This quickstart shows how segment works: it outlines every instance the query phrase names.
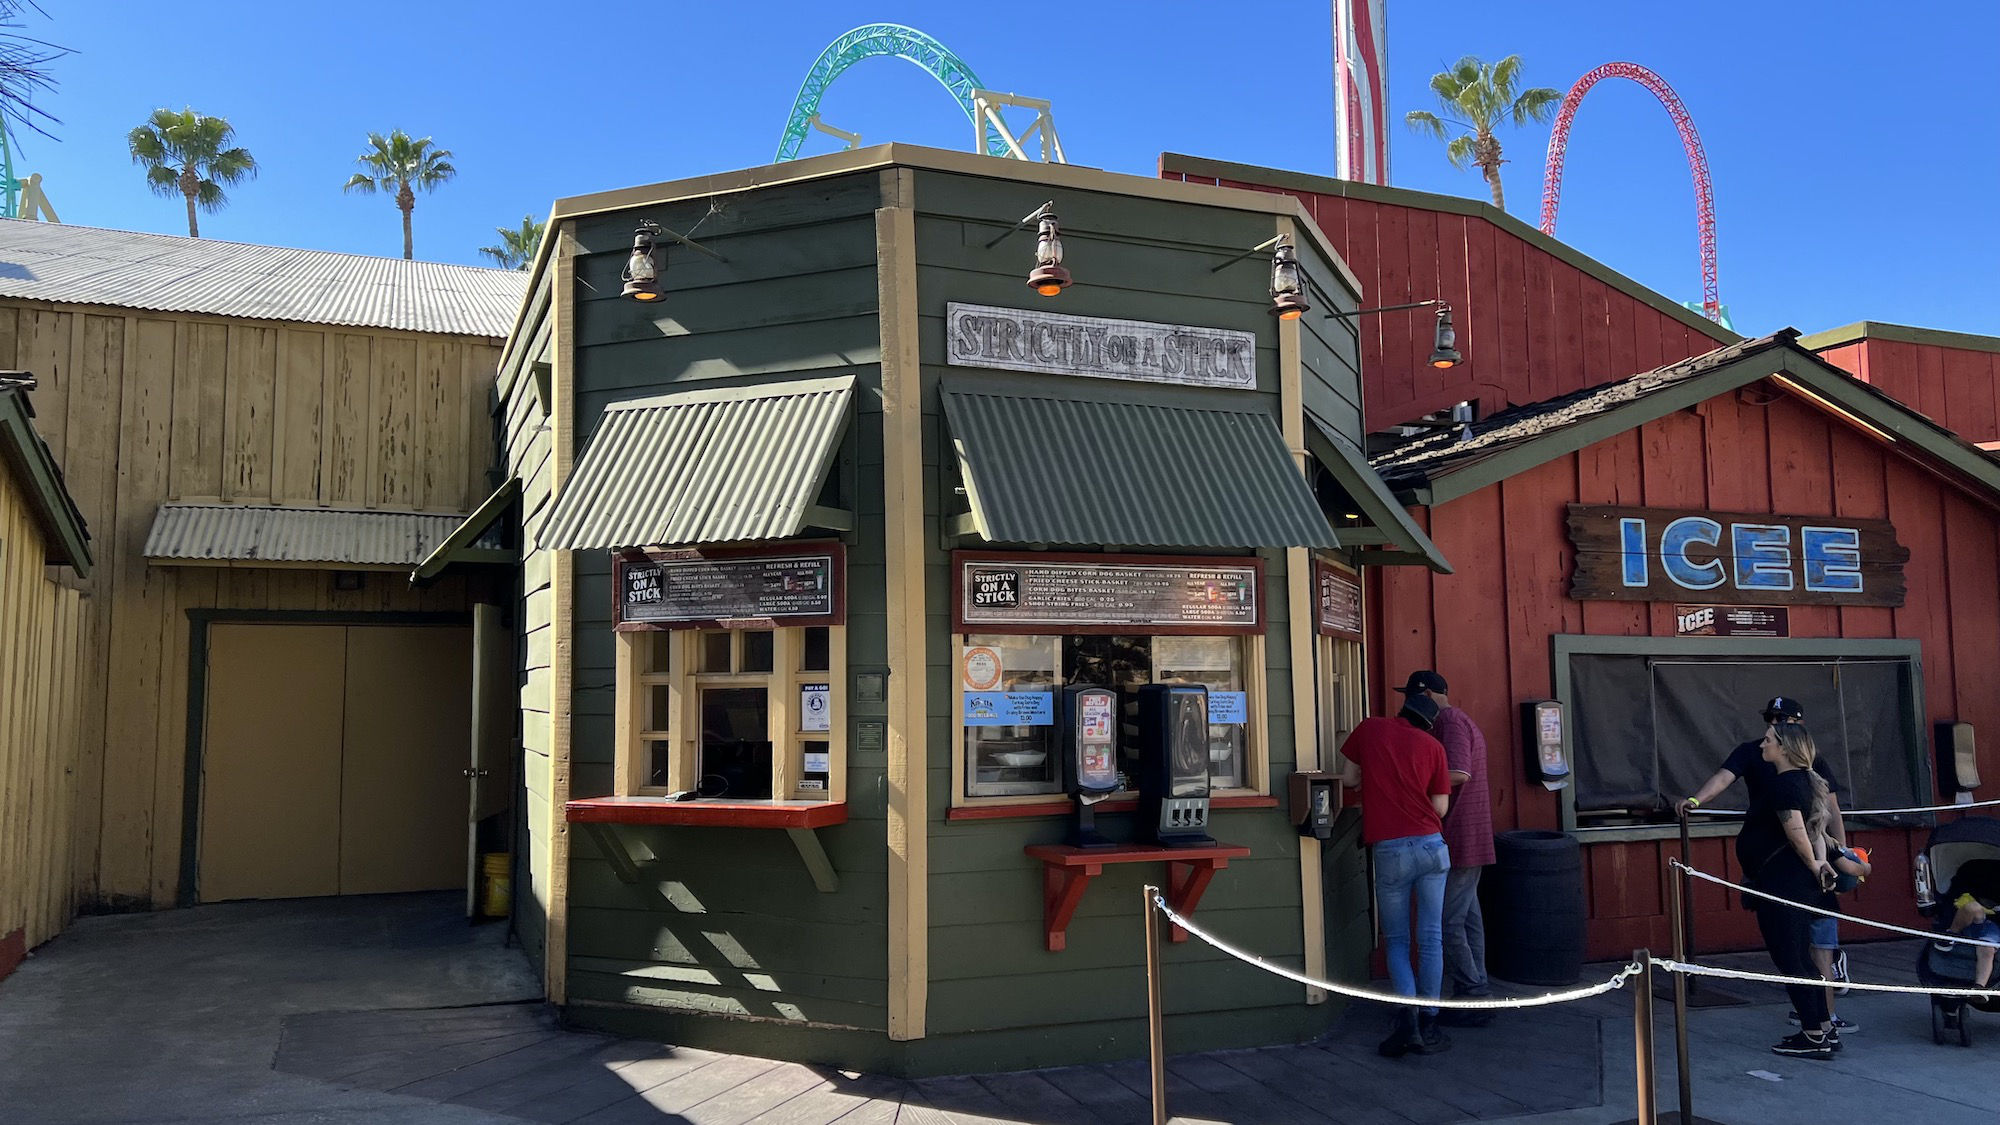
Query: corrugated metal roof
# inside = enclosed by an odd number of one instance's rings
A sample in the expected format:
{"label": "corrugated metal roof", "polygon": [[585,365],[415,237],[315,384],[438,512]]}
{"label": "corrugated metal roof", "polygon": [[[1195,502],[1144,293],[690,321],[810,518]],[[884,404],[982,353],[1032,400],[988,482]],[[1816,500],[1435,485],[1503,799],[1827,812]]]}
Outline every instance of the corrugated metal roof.
{"label": "corrugated metal roof", "polygon": [[543,548],[585,550],[775,539],[795,535],[820,491],[846,424],[855,383],[853,376],[682,392],[610,405],[541,534]]}
{"label": "corrugated metal roof", "polygon": [[522,272],[17,220],[0,220],[0,296],[150,310],[505,338],[509,333],[529,278]]}
{"label": "corrugated metal roof", "polygon": [[422,561],[464,521],[463,513],[414,513],[237,505],[166,504],[160,506],[143,550],[146,558],[187,562],[253,562],[412,567]]}
{"label": "corrugated metal roof", "polygon": [[1132,402],[1001,395],[948,388],[942,394],[974,516],[982,536],[993,542],[1181,548],[1336,547],[1337,541],[1273,420],[1261,411],[1212,408],[1197,409]]}

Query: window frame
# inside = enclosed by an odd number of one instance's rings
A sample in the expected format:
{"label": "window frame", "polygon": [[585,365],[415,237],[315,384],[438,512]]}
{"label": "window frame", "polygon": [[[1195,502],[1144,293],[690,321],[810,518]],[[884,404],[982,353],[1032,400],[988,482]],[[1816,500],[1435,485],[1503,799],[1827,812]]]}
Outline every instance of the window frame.
{"label": "window frame", "polygon": [[[743,804],[845,803],[848,727],[846,625],[758,623],[732,627],[630,628],[616,631],[614,790],[618,797],[659,797],[696,788],[700,732],[689,727],[702,688],[759,685],[767,691],[767,726],[772,743],[772,797]],[[731,672],[706,672],[694,668],[698,637],[711,632],[731,633]],[[800,703],[803,684],[829,684],[829,730],[802,732]],[[797,789],[804,773],[804,743],[825,741],[829,758],[827,788],[822,794]],[[742,661],[745,632],[773,633],[772,669],[767,672],[734,671]],[[828,669],[803,669],[806,628],[828,629]],[[649,774],[648,748],[662,740],[669,744],[668,785],[656,786],[641,783]],[[651,688],[663,685],[669,688],[669,726],[664,732],[646,726]],[[667,637],[669,672],[645,671],[644,649],[663,633]]]}
{"label": "window frame", "polygon": [[[1566,720],[1576,704],[1569,671],[1571,655],[1696,658],[1713,657],[1748,657],[1810,659],[1841,658],[1884,658],[1908,660],[1914,706],[1907,720],[1911,746],[1915,748],[1912,766],[1919,794],[1932,791],[1932,756],[1924,751],[1930,744],[1920,640],[1899,638],[1696,638],[1552,634],[1551,639],[1554,697],[1565,705],[1564,750],[1575,769],[1574,722]],[[1678,825],[1579,826],[1574,781],[1560,790],[1561,829],[1577,834],[1584,842],[1641,841],[1679,838]],[[1741,825],[1733,822],[1691,825],[1692,836],[1733,836]],[[1518,733],[1511,743],[1517,772],[1521,750]]]}
{"label": "window frame", "polygon": [[[1211,790],[1212,800],[1267,796],[1270,791],[1270,760],[1266,636],[1259,632],[1227,634],[1227,640],[1244,642],[1243,680],[1249,721],[1243,750],[1244,786]],[[970,766],[962,714],[966,690],[961,673],[968,632],[955,632],[951,634],[950,711],[946,718],[951,734],[951,808],[1004,808],[1010,806],[1036,806],[1069,801],[1059,784],[1049,792],[974,796],[968,793]],[[1120,628],[1119,635],[1156,637],[1191,635],[1184,630],[1152,631],[1142,625]],[[1067,630],[1048,633],[1012,633],[1021,636],[1065,638],[1073,633]],[[1137,800],[1136,790],[1120,790],[1110,799],[1118,801]],[[1056,692],[1060,694],[1063,653],[1058,646]],[[983,634],[997,631],[981,628],[971,632]],[[1059,739],[1051,754],[1061,752]]]}

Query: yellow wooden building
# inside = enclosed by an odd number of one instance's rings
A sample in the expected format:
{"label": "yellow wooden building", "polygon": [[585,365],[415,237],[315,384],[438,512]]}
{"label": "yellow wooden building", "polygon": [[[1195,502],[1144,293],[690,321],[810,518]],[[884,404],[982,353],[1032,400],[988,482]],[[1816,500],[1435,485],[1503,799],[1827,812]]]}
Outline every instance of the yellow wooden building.
{"label": "yellow wooden building", "polygon": [[467,750],[477,570],[416,589],[406,577],[489,493],[493,446],[488,410],[498,351],[521,301],[520,273],[18,221],[0,221],[0,365],[34,373],[37,424],[97,542],[98,565],[77,579],[82,670],[75,680],[80,719],[72,777],[78,796],[63,844],[78,910],[135,909],[196,902],[463,886],[468,848]]}

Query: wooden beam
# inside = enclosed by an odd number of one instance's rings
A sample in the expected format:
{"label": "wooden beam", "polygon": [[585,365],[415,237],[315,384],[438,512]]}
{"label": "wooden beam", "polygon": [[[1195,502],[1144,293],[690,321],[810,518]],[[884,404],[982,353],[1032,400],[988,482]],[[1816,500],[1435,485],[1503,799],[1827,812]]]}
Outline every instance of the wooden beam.
{"label": "wooden beam", "polygon": [[888,927],[888,1035],[895,1041],[919,1040],[925,1033],[928,986],[928,805],[925,559],[922,440],[923,436],[913,172],[889,168],[882,173],[883,205],[876,213],[881,360],[886,593],[889,667],[887,771]]}
{"label": "wooden beam", "polygon": [[802,523],[806,526],[845,532],[854,530],[855,520],[851,511],[818,505],[810,505],[804,510]]}
{"label": "wooden beam", "polygon": [[[574,658],[574,620],[575,583],[573,554],[555,551],[551,564],[552,622],[552,694],[550,712],[550,785],[548,822],[543,826],[550,843],[544,975],[548,1001],[559,1006],[566,1001],[568,906],[570,846],[569,827],[561,813],[570,796]],[[556,240],[554,293],[555,319],[552,494],[559,494],[573,469],[575,453],[575,327],[576,245],[573,223],[564,223],[553,233]]]}
{"label": "wooden beam", "polygon": [[789,828],[785,830],[799,853],[813,880],[816,889],[822,893],[836,893],[839,888],[838,877],[815,831],[810,828]]}

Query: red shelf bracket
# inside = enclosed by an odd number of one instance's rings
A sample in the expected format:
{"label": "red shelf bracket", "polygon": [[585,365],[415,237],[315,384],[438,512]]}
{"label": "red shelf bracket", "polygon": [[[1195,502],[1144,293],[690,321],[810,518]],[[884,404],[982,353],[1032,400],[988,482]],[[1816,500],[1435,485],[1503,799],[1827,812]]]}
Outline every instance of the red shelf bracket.
{"label": "red shelf bracket", "polygon": [[[1029,845],[1024,852],[1044,864],[1045,941],[1047,950],[1058,953],[1066,948],[1067,928],[1089,885],[1107,863],[1166,862],[1168,869],[1166,898],[1170,908],[1183,917],[1192,916],[1216,871],[1226,868],[1230,859],[1249,856],[1249,847],[1219,844],[1201,848],[1173,848],[1145,846],[1098,849],[1084,849],[1061,845]],[[1172,926],[1169,935],[1171,941],[1184,943],[1188,934],[1178,926]]]}

